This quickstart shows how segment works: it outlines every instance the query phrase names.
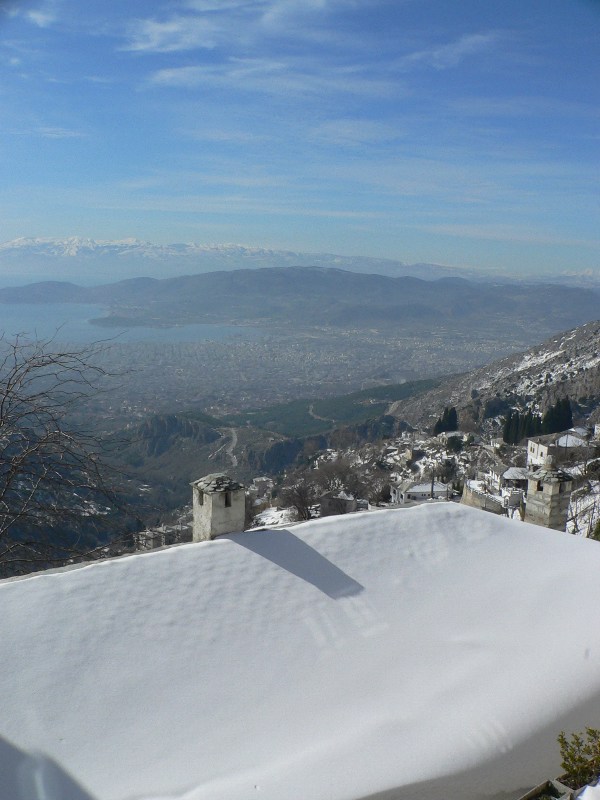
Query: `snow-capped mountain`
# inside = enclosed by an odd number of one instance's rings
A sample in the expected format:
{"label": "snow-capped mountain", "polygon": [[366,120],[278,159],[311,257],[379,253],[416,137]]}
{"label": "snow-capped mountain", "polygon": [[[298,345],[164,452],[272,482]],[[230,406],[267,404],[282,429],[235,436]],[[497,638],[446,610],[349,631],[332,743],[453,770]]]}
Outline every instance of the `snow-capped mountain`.
{"label": "snow-capped mountain", "polygon": [[477,428],[512,408],[542,412],[558,400],[568,395],[578,411],[592,421],[600,421],[600,321],[594,321],[555,336],[526,352],[499,360],[467,374],[447,381],[420,399],[418,404],[414,401],[401,401],[394,405],[393,413],[413,423],[428,424],[437,417],[444,406],[453,405],[457,407],[462,426]]}
{"label": "snow-capped mountain", "polygon": [[[0,243],[0,285],[14,285],[16,281],[71,280],[86,284],[136,277],[171,277],[176,275],[236,269],[299,266],[334,267],[348,271],[391,276],[406,276],[432,280],[445,277],[462,277],[474,281],[505,280],[515,282],[522,281],[522,275],[508,272],[502,275],[474,268],[454,267],[428,263],[408,263],[393,259],[282,250],[231,243],[209,244],[194,242],[159,244],[132,238],[116,240],[100,240],[74,236],[63,238],[23,237]],[[576,273],[567,270],[559,274],[528,276],[528,282],[551,283],[596,288],[600,287],[600,272],[593,270]]]}
{"label": "snow-capped mountain", "polygon": [[410,264],[390,259],[344,256],[327,253],[308,253],[248,246],[240,244],[217,244],[183,243],[157,244],[132,238],[110,241],[78,237],[61,238],[20,238],[0,244],[0,286],[15,282],[11,276],[27,277],[28,281],[53,280],[71,280],[86,283],[144,276],[157,277],[171,277],[176,275],[248,268],[307,266],[335,267],[349,271],[394,276],[405,275],[429,280],[444,277],[461,276],[476,280],[485,278],[485,274],[470,270],[423,263]]}

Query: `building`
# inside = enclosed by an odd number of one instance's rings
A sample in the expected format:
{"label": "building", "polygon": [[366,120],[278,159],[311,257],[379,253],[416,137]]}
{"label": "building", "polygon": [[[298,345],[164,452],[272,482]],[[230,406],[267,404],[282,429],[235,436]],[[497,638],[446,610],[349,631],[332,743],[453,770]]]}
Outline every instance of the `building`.
{"label": "building", "polygon": [[521,490],[526,491],[528,487],[529,471],[523,467],[509,466],[501,477],[501,488],[511,490]]}
{"label": "building", "polygon": [[529,476],[524,519],[527,522],[565,532],[573,480],[570,474],[556,467],[549,460],[545,465],[530,473]]}
{"label": "building", "polygon": [[192,483],[193,501],[193,541],[198,542],[213,539],[217,536],[229,533],[243,531],[245,526],[245,490],[243,486],[223,473],[215,473],[206,476]]}
{"label": "building", "polygon": [[320,516],[322,517],[355,512],[357,509],[357,500],[351,495],[343,491],[330,491],[320,497]]}
{"label": "building", "polygon": [[452,490],[449,485],[437,481],[417,483],[406,481],[391,487],[391,502],[395,504],[404,505],[408,503],[421,502],[430,499],[447,499],[451,496]]}
{"label": "building", "polygon": [[527,443],[527,466],[543,466],[550,456],[555,463],[566,460],[588,445],[586,432],[581,429],[572,429],[567,431],[528,438]]}

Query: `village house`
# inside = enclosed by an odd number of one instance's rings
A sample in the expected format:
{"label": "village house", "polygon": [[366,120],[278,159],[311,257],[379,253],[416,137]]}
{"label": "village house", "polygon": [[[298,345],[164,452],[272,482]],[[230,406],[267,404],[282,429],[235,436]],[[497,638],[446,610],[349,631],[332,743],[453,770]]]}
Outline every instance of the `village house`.
{"label": "village house", "polygon": [[391,503],[397,505],[403,505],[422,502],[432,499],[449,499],[452,494],[452,489],[450,485],[435,481],[415,483],[414,481],[404,481],[391,487]]}
{"label": "village house", "polygon": [[437,435],[437,439],[445,446],[447,446],[449,439],[455,438],[459,439],[464,444],[469,438],[470,434],[458,430],[456,431],[446,431],[442,432]]}
{"label": "village house", "polygon": [[322,517],[350,513],[357,511],[358,507],[358,503],[355,497],[341,490],[327,492],[320,497],[320,516]]}
{"label": "village house", "polygon": [[588,445],[589,438],[585,429],[577,428],[561,432],[533,437],[527,439],[527,466],[543,466],[550,456],[556,463],[564,462],[574,457],[585,455]]}

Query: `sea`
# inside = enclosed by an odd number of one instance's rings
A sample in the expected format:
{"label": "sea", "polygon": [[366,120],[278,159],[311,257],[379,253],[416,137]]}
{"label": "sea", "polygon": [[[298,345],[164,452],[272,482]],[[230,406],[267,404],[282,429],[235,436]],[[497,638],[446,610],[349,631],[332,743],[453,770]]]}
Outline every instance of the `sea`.
{"label": "sea", "polygon": [[0,333],[11,340],[18,335],[28,339],[38,339],[84,345],[107,340],[123,343],[180,343],[207,340],[220,341],[235,338],[251,341],[260,339],[269,334],[266,330],[254,327],[210,324],[191,324],[161,328],[136,326],[128,328],[98,326],[89,321],[108,315],[106,309],[102,306],[64,303],[45,304],[0,304]]}

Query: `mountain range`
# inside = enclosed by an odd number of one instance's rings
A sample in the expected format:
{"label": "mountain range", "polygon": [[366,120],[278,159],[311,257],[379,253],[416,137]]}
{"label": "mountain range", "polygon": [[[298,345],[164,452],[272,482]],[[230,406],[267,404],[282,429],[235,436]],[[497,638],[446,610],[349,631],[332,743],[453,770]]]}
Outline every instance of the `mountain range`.
{"label": "mountain range", "polygon": [[[0,281],[7,285],[51,279],[74,280],[87,284],[114,281],[124,277],[161,277],[214,271],[299,266],[335,267],[354,272],[395,276],[403,275],[431,280],[442,277],[462,277],[478,281],[495,280],[499,277],[476,267],[459,267],[419,262],[408,263],[395,259],[320,253],[310,253],[234,244],[217,244],[183,243],[157,244],[132,238],[110,241],[73,236],[64,238],[23,237],[0,244]],[[600,288],[600,274],[596,269],[578,272],[566,270],[561,274],[540,275],[529,280]],[[513,281],[522,279],[519,272],[506,270],[502,279]]]}
{"label": "mountain range", "polygon": [[110,314],[97,322],[111,326],[153,325],[164,326],[194,323],[219,323],[297,327],[336,327],[350,330],[381,329],[405,335],[418,331],[427,334],[434,332],[447,336],[460,334],[475,341],[480,333],[527,344],[542,340],[557,330],[569,328],[597,318],[600,310],[600,292],[569,287],[507,283],[478,283],[455,277],[427,281],[409,276],[395,277],[361,274],[339,269],[313,266],[223,271],[161,279],[147,277],[88,287],[66,282],[46,282],[0,289],[0,303],[72,303],[101,304],[110,307]]}
{"label": "mountain range", "polygon": [[474,270],[425,263],[407,264],[399,260],[357,256],[345,256],[327,253],[308,253],[232,244],[217,244],[183,243],[158,244],[131,238],[112,241],[104,241],[81,237],[53,238],[24,237],[0,244],[0,274],[10,277],[7,283],[14,284],[13,278],[27,276],[33,281],[52,279],[77,280],[87,284],[140,276],[164,277],[188,273],[296,266],[317,266],[342,268],[349,271],[397,276],[401,274],[430,279],[447,276],[459,276],[485,279],[485,273]]}

